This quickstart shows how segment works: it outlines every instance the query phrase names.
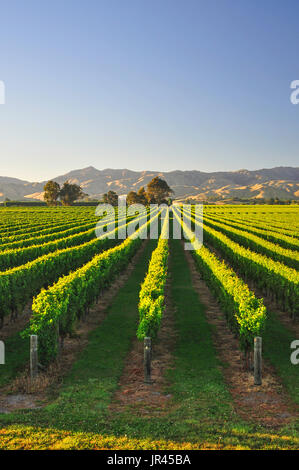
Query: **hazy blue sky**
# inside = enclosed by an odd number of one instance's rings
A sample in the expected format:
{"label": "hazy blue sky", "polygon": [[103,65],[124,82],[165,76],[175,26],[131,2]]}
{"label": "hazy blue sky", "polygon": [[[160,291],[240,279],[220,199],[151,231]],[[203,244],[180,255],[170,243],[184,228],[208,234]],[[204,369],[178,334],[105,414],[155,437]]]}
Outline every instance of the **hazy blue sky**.
{"label": "hazy blue sky", "polygon": [[299,2],[295,0],[80,0],[2,0],[0,4],[0,79],[6,83],[6,104],[0,106],[0,176],[13,176],[30,180],[44,180],[73,169],[92,165],[98,168],[122,168],[155,170],[194,169],[203,171],[249,169],[285,165],[298,166],[299,136],[299,107],[290,103],[290,82],[299,78]]}

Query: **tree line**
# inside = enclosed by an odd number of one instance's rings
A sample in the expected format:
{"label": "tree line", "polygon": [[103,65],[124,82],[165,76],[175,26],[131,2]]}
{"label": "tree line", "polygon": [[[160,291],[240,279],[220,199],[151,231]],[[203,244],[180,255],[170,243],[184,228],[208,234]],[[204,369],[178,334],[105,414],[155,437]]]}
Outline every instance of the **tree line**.
{"label": "tree line", "polygon": [[[170,205],[172,201],[170,196],[173,194],[173,190],[169,187],[166,181],[157,176],[152,179],[147,185],[146,189],[141,186],[137,192],[131,191],[127,194],[126,201],[126,205],[139,204],[145,205],[152,204],[166,204]],[[119,197],[115,191],[110,191],[103,195],[103,202],[113,205],[117,205]]]}
{"label": "tree line", "polygon": [[55,181],[48,181],[44,187],[44,199],[48,206],[56,206],[60,203],[63,205],[68,206],[72,205],[75,201],[81,199],[87,195],[82,190],[80,186],[76,184],[72,184],[67,181],[64,183],[62,187]]}
{"label": "tree line", "polygon": [[[173,190],[168,186],[167,182],[157,176],[152,179],[147,185],[146,189],[142,186],[137,192],[131,191],[127,194],[126,201],[126,205],[139,204],[145,205],[152,204],[171,204],[172,200],[170,196],[173,194]],[[61,188],[57,182],[52,181],[48,181],[44,188],[44,199],[48,206],[56,206],[61,203],[63,205],[68,206],[72,205],[75,201],[87,196],[79,185],[70,183],[66,181]],[[117,193],[111,190],[104,194],[101,202],[110,204],[114,206],[118,205],[119,197]]]}

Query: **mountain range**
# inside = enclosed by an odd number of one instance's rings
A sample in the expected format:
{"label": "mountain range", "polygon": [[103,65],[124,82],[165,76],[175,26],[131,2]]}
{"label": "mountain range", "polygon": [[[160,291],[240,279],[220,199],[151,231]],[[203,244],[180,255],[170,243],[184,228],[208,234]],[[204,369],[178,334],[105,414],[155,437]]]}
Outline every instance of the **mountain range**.
{"label": "mountain range", "polygon": [[[99,170],[91,166],[85,168],[71,171],[53,179],[61,185],[67,180],[80,185],[84,192],[88,194],[90,198],[101,199],[102,195],[111,189],[121,195],[126,195],[130,190],[136,191],[142,186],[146,186],[151,179],[156,176],[163,178],[174,191],[174,198],[180,201],[188,199],[199,202],[209,199],[249,198],[264,198],[299,199],[299,167],[278,167],[251,171],[244,169],[236,171],[219,172],[181,171],[160,172],[156,171],[133,171],[126,169],[109,169]],[[43,188],[46,182],[31,182],[9,177],[0,177],[0,202],[7,198],[14,200],[43,200]]]}

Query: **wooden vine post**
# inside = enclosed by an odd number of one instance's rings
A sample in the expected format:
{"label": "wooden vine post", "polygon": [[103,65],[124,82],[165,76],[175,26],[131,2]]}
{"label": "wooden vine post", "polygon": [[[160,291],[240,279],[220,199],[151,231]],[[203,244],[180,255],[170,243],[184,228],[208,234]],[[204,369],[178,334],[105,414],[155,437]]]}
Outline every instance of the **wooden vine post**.
{"label": "wooden vine post", "polygon": [[262,338],[260,337],[255,337],[254,340],[254,384],[257,385],[261,385],[262,383]]}
{"label": "wooden vine post", "polygon": [[37,377],[38,373],[38,339],[37,335],[31,335],[30,338],[30,372],[31,380],[32,380]]}
{"label": "wooden vine post", "polygon": [[152,353],[151,348],[151,338],[149,337],[145,337],[144,340],[144,380],[146,384],[152,384],[151,375],[151,357]]}

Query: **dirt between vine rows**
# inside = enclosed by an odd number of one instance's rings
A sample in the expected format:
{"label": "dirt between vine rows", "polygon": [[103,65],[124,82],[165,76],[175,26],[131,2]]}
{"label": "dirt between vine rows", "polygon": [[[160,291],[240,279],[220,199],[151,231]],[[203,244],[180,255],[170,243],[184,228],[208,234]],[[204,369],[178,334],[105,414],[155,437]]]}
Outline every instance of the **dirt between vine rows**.
{"label": "dirt between vine rows", "polygon": [[133,341],[131,350],[127,357],[122,375],[110,406],[111,411],[121,412],[125,409],[130,409],[131,412],[146,417],[159,416],[165,414],[169,409],[172,396],[167,390],[168,384],[167,380],[165,376],[165,372],[173,368],[173,352],[176,340],[176,335],[172,313],[172,308],[170,296],[170,285],[171,273],[168,271],[168,278],[166,283],[165,296],[165,309],[163,314],[163,318],[156,341],[153,343],[152,370],[151,376],[152,380],[152,384],[144,384],[143,348],[143,341],[139,341],[136,337]]}
{"label": "dirt between vine rows", "polygon": [[262,382],[262,386],[255,386],[252,372],[245,371],[244,366],[243,355],[239,349],[238,340],[231,332],[227,326],[225,316],[218,303],[201,277],[195,263],[194,259],[189,251],[185,251],[187,261],[189,265],[192,275],[192,282],[195,289],[198,293],[201,301],[205,307],[206,318],[209,323],[214,326],[213,338],[215,347],[219,358],[224,365],[221,369],[232,396],[235,411],[242,419],[268,427],[274,428],[288,424],[298,417],[298,408],[289,398],[274,370],[266,361],[263,361]]}
{"label": "dirt between vine rows", "polygon": [[31,383],[29,371],[29,366],[21,373],[8,385],[0,389],[0,412],[5,413],[10,413],[17,409],[40,408],[50,402],[53,392],[57,393],[57,388],[62,382],[64,376],[68,373],[79,354],[88,345],[88,336],[90,332],[99,326],[104,319],[107,313],[107,308],[120,289],[128,279],[135,267],[146,246],[147,242],[146,240],[132,259],[128,266],[106,290],[101,294],[99,302],[93,305],[84,321],[82,320],[77,327],[75,336],[64,340],[64,345],[58,359],[53,362],[44,372],[40,372],[37,378]]}

